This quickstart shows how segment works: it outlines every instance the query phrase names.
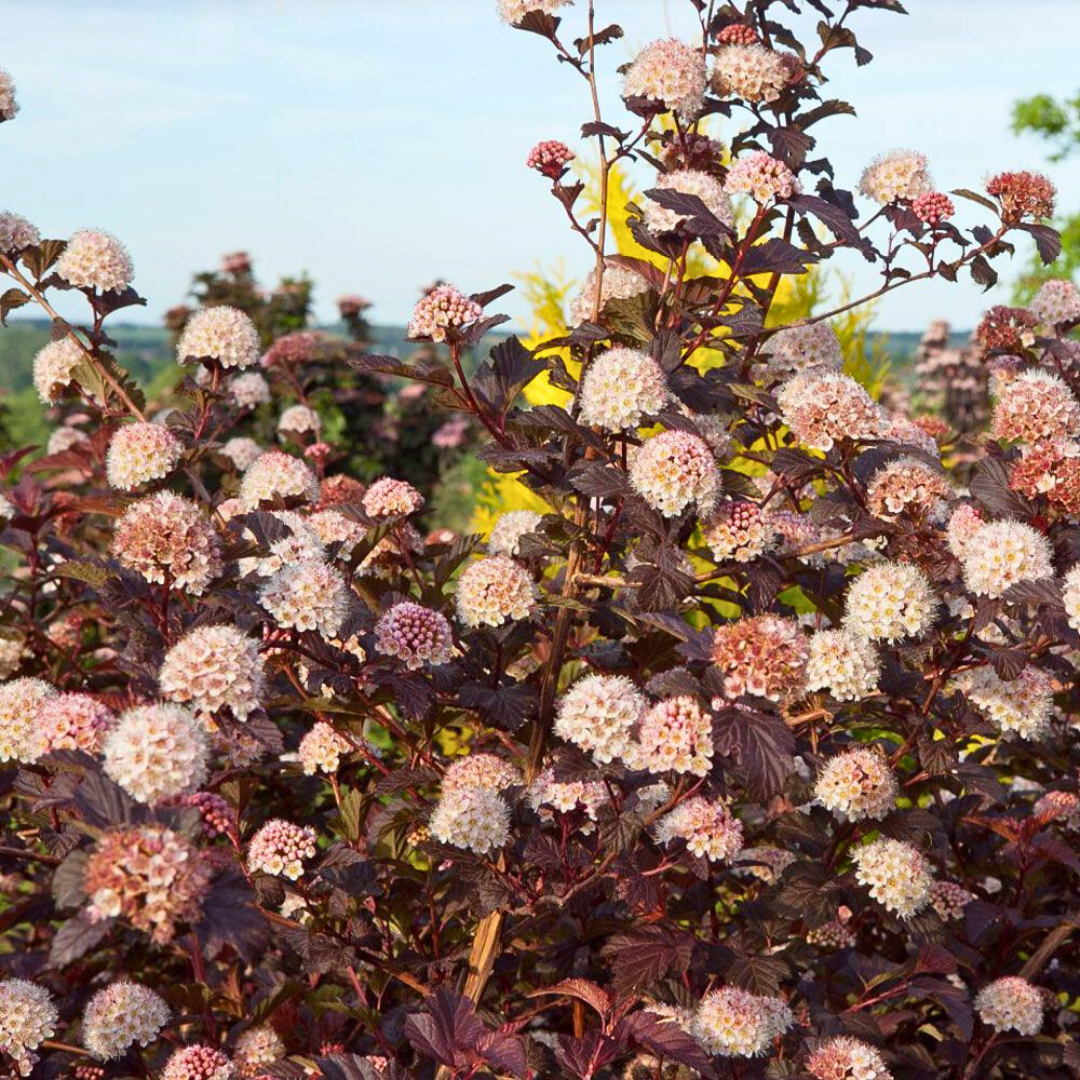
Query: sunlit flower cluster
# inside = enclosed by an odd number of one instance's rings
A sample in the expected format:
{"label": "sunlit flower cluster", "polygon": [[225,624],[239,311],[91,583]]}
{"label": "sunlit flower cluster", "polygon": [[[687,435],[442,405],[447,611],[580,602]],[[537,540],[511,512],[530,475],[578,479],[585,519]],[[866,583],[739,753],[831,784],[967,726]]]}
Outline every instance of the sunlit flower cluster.
{"label": "sunlit flower cluster", "polygon": [[812,1052],[807,1062],[807,1071],[817,1080],[893,1080],[892,1075],[880,1053],[872,1046],[860,1040],[847,1036],[838,1036],[823,1043]]}
{"label": "sunlit flower cluster", "polygon": [[1080,435],[1080,404],[1066,383],[1058,375],[1038,369],[1029,369],[1002,386],[992,416],[992,432],[996,438],[1034,443],[1044,440],[1071,439]]}
{"label": "sunlit flower cluster", "polygon": [[933,183],[928,171],[928,163],[925,155],[911,150],[895,150],[878,157],[866,168],[862,176],[859,189],[862,194],[882,204],[887,204],[902,200],[910,201],[933,191]]}
{"label": "sunlit flower cluster", "polygon": [[510,807],[499,793],[484,787],[457,784],[448,789],[444,788],[430,820],[431,836],[441,843],[457,846],[481,855],[505,846],[510,836]]}
{"label": "sunlit flower cluster", "polygon": [[[650,289],[649,282],[634,270],[613,264],[604,267],[600,288],[600,314],[609,302],[615,300],[627,300],[641,295]],[[596,273],[594,268],[589,271],[581,288],[572,301],[570,307],[570,321],[574,324],[580,324],[592,319],[596,288]]]}
{"label": "sunlit flower cluster", "polygon": [[1047,538],[1029,524],[1007,520],[986,523],[974,531],[964,545],[961,560],[966,587],[977,596],[1000,597],[1013,585],[1021,581],[1046,579],[1053,576],[1052,551]]}
{"label": "sunlit flower cluster", "polygon": [[1008,681],[1003,679],[990,667],[981,667],[962,673],[955,678],[954,684],[977,709],[1003,733],[1014,732],[1025,739],[1039,739],[1047,733],[1053,716],[1053,684],[1051,678],[1040,669],[1029,665],[1022,669],[1017,677]]}
{"label": "sunlit flower cluster", "polygon": [[35,355],[33,362],[33,381],[39,397],[44,404],[49,404],[59,398],[74,380],[75,369],[85,360],[85,353],[72,333],[46,345]]}
{"label": "sunlit flower cluster", "polygon": [[450,624],[441,613],[410,601],[405,601],[395,605],[380,618],[376,626],[376,640],[378,651],[401,660],[410,670],[419,670],[426,664],[444,664],[451,658],[453,651],[453,637]]}
{"label": "sunlit flower cluster", "polygon": [[257,510],[262,503],[294,499],[306,502],[316,502],[319,497],[319,482],[313,471],[300,459],[281,451],[269,450],[261,455],[244,473],[240,487],[239,496],[246,510]]}
{"label": "sunlit flower cluster", "polygon": [[364,510],[371,519],[380,520],[411,514],[421,509],[424,503],[423,497],[415,487],[407,482],[389,477],[384,477],[374,482],[368,487],[361,500]]}
{"label": "sunlit flower cluster", "polygon": [[715,91],[723,98],[739,98],[752,103],[771,103],[777,99],[790,81],[791,71],[781,55],[757,43],[744,44],[734,43],[723,46],[716,55],[711,76],[711,83]]}
{"label": "sunlit flower cluster", "polygon": [[695,1013],[692,1026],[693,1034],[709,1053],[730,1057],[754,1057],[765,1053],[775,1039],[786,1032],[794,1021],[791,1009],[781,998],[765,995],[760,995],[735,987],[727,986],[713,991],[704,998]]}
{"label": "sunlit flower cluster", "polygon": [[857,747],[827,759],[819,774],[813,791],[818,802],[842,821],[853,821],[884,818],[894,807],[898,793],[896,778],[879,748]]}
{"label": "sunlit flower cluster", "polygon": [[316,835],[313,829],[295,824],[283,819],[272,819],[262,826],[249,841],[247,861],[249,870],[287,878],[293,882],[304,876],[304,863],[316,856]]}
{"label": "sunlit flower cluster", "polygon": [[106,232],[91,230],[79,230],[72,234],[65,249],[53,267],[55,273],[72,286],[104,292],[122,292],[130,286],[134,273],[132,261],[125,247],[116,237]]}
{"label": "sunlit flower cluster", "polygon": [[0,684],[0,762],[13,761],[31,764],[46,750],[40,718],[44,706],[58,693],[54,687],[40,678],[24,677]]}
{"label": "sunlit flower cluster", "polygon": [[717,862],[730,862],[743,848],[743,826],[723,803],[696,796],[682,802],[660,819],[655,825],[655,834],[658,841],[664,845],[678,839],[684,841],[687,849],[693,855]]}
{"label": "sunlit flower cluster", "polygon": [[417,304],[407,328],[407,336],[412,339],[427,338],[435,342],[445,342],[449,336],[457,335],[463,327],[481,318],[483,311],[481,305],[465,296],[452,285],[440,285],[424,296]]}
{"label": "sunlit flower cluster", "polygon": [[656,103],[664,109],[676,112],[685,120],[693,120],[701,111],[706,85],[706,67],[702,51],[676,39],[670,38],[655,41],[646,46],[636,57],[624,75],[622,93],[624,98],[644,98]]}
{"label": "sunlit flower cluster", "polygon": [[54,1037],[59,1019],[59,1012],[48,991],[43,987],[22,978],[8,978],[0,982],[0,1052],[9,1055],[15,1062],[20,1075],[28,1076],[39,1059],[35,1052],[43,1042]]}
{"label": "sunlit flower cluster", "polygon": [[515,510],[501,514],[495,522],[488,537],[486,545],[488,553],[493,555],[516,556],[520,554],[521,539],[525,536],[535,533],[542,520],[542,515],[534,511],[526,510]]}
{"label": "sunlit flower cluster", "polygon": [[712,736],[712,719],[693,696],[683,694],[666,698],[654,704],[641,716],[636,745],[626,749],[624,753],[632,767],[646,769],[653,773],[677,772],[705,776],[711,767],[714,750]]}
{"label": "sunlit flower cluster", "polygon": [[804,688],[809,650],[808,638],[794,621],[770,614],[763,614],[716,626],[713,637],[712,659],[722,673],[725,694],[733,699],[746,694],[781,702],[799,693]]}
{"label": "sunlit flower cluster", "polygon": [[897,562],[884,562],[869,567],[850,583],[845,600],[845,627],[856,634],[874,640],[881,640],[892,643],[907,637],[918,637],[927,632],[934,623],[940,606],[939,600],[924,573],[912,564]]}
{"label": "sunlit flower cluster", "polygon": [[769,514],[762,511],[756,503],[744,500],[731,500],[721,503],[715,512],[702,526],[703,536],[717,561],[731,560],[741,563],[748,562],[771,550],[779,534]]}
{"label": "sunlit flower cluster", "polygon": [[929,515],[943,502],[947,502],[955,497],[955,492],[942,472],[915,458],[903,457],[890,462],[875,473],[867,487],[867,508],[876,516],[886,520],[892,520],[904,514],[922,518]]}
{"label": "sunlit flower cluster", "polygon": [[506,556],[496,555],[479,559],[466,568],[458,582],[456,601],[458,618],[466,627],[499,626],[508,621],[528,618],[533,613],[536,603],[536,587],[526,567]]}
{"label": "sunlit flower cluster", "polygon": [[975,998],[975,1008],[980,1020],[998,1033],[1014,1031],[1023,1036],[1034,1036],[1042,1029],[1044,1006],[1043,997],[1039,989],[1023,978],[1016,976],[1006,976],[995,980],[981,989]]}
{"label": "sunlit flower cluster", "polygon": [[162,1029],[170,1021],[170,1012],[164,1000],[146,987],[127,981],[118,981],[96,992],[87,1005],[82,1018],[82,1034],[83,1044],[93,1057],[104,1062],[121,1057],[128,1048],[135,1043],[145,1047],[155,1040]]}
{"label": "sunlit flower cluster", "polygon": [[616,347],[597,356],[585,371],[580,390],[580,418],[583,423],[600,427],[612,433],[638,428],[646,417],[655,416],[670,398],[663,372],[656,360],[640,350]]}
{"label": "sunlit flower cluster", "polygon": [[793,374],[814,369],[839,371],[843,362],[841,345],[834,329],[825,321],[784,327],[769,336],[761,350],[768,359],[770,372],[779,375]]}
{"label": "sunlit flower cluster", "polygon": [[39,714],[40,735],[46,752],[58,750],[79,750],[92,755],[100,753],[106,735],[115,719],[113,711],[106,705],[89,694],[77,692],[66,692],[49,695],[41,704]]}
{"label": "sunlit flower cluster", "polygon": [[911,844],[886,837],[880,837],[854,849],[851,854],[858,883],[868,887],[870,896],[888,910],[903,919],[913,918],[930,903],[933,878],[930,864],[918,849]]}
{"label": "sunlit flower cluster", "polygon": [[325,637],[336,637],[347,615],[349,607],[349,591],[344,578],[337,568],[317,557],[284,566],[259,588],[259,600],[265,610],[283,627],[303,631],[317,631]]}
{"label": "sunlit flower cluster", "polygon": [[574,683],[559,701],[554,728],[556,735],[593,754],[596,761],[607,764],[626,753],[634,727],[648,706],[647,700],[626,676],[593,674],[588,675]]}
{"label": "sunlit flower cluster", "polygon": [[811,636],[806,667],[806,689],[812,691],[826,690],[837,701],[857,701],[877,692],[881,668],[880,659],[873,644],[866,638],[845,628],[821,630]]}
{"label": "sunlit flower cluster", "polygon": [[779,388],[776,397],[783,418],[798,442],[813,449],[829,451],[837,441],[879,438],[882,434],[883,420],[880,410],[863,387],[849,376],[838,372],[811,370],[792,377]]}
{"label": "sunlit flower cluster", "polygon": [[715,504],[720,492],[721,478],[712,449],[700,438],[682,430],[667,430],[651,437],[631,456],[629,472],[632,485],[647,503],[665,517],[674,517],[695,505],[699,514],[707,514]]}
{"label": "sunlit flower cluster", "polygon": [[227,707],[236,718],[242,720],[259,707],[264,682],[263,665],[257,641],[232,625],[207,625],[193,628],[166,653],[159,675],[159,685],[163,696],[170,700],[190,705],[197,713],[210,716]]}
{"label": "sunlit flower cluster", "polygon": [[123,491],[131,491],[153,480],[164,478],[176,467],[182,455],[183,446],[171,430],[161,424],[138,422],[119,427],[110,441],[107,453],[107,476],[111,486]]}
{"label": "sunlit flower cluster", "polygon": [[729,195],[748,194],[762,207],[773,199],[789,199],[801,193],[801,184],[787,165],[763,151],[756,151],[735,160],[728,169],[725,181],[725,189]]}
{"label": "sunlit flower cluster", "polygon": [[1080,319],[1080,291],[1071,280],[1054,278],[1042,283],[1028,307],[1044,326],[1054,327]]}
{"label": "sunlit flower cluster", "polygon": [[193,313],[186,324],[177,345],[177,356],[182,363],[190,359],[214,361],[224,368],[243,369],[254,365],[259,361],[260,345],[258,330],[249,316],[238,309],[225,304],[201,309]]}
{"label": "sunlit flower cluster", "polygon": [[1028,220],[1035,221],[1053,216],[1057,192],[1052,182],[1044,175],[1030,171],[1005,171],[992,176],[986,186],[987,192],[999,200],[1001,207],[1003,220],[1010,224]]}
{"label": "sunlit flower cluster", "polygon": [[[699,170],[680,169],[673,172],[662,174],[655,185],[658,190],[675,192],[696,197],[719,220],[730,227],[734,221],[730,200],[721,182],[709,174]],[[689,215],[683,212],[667,208],[651,197],[644,208],[645,225],[654,232],[669,232],[676,229]]]}

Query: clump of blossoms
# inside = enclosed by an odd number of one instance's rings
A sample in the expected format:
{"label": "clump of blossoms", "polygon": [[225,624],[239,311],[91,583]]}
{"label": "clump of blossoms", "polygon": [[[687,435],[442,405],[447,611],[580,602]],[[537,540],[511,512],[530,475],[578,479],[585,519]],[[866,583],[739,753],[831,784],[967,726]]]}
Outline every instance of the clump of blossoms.
{"label": "clump of blossoms", "polygon": [[206,1045],[196,1044],[175,1050],[167,1061],[161,1074],[162,1080],[232,1080],[236,1075],[235,1067],[226,1054],[216,1048]]}
{"label": "clump of blossoms", "polygon": [[703,537],[717,561],[733,560],[740,563],[753,560],[772,548],[778,535],[778,530],[768,514],[764,513],[756,503],[742,500],[731,500],[721,504],[713,515],[702,526]]}
{"label": "clump of blossoms", "polygon": [[801,184],[787,165],[762,151],[758,151],[736,159],[729,168],[725,180],[725,190],[729,195],[747,194],[762,206],[773,200],[785,200],[801,193]]}
{"label": "clump of blossoms", "polygon": [[512,25],[517,25],[530,14],[552,15],[573,0],[498,0],[498,11],[503,20]]}
{"label": "clump of blossoms", "polygon": [[183,453],[183,445],[171,431],[161,424],[138,422],[120,427],[110,441],[107,454],[107,475],[111,486],[123,491],[132,491],[152,481],[164,478],[175,469]]}
{"label": "clump of blossoms", "polygon": [[692,120],[700,113],[706,88],[706,66],[701,50],[676,39],[669,38],[652,42],[639,53],[627,70],[623,78],[622,91],[623,98],[643,98],[655,103],[665,110],[676,112],[685,120]]}
{"label": "clump of blossoms", "polygon": [[1016,976],[1006,976],[995,980],[982,988],[975,997],[975,1008],[980,1020],[998,1033],[1014,1031],[1023,1036],[1035,1036],[1043,1027],[1044,1007],[1043,996],[1039,989],[1023,978]]}
{"label": "clump of blossoms", "polygon": [[242,1080],[250,1080],[259,1074],[263,1066],[271,1064],[282,1059],[286,1052],[285,1045],[273,1027],[268,1024],[261,1024],[243,1031],[237,1038],[233,1054],[233,1061]]}
{"label": "clump of blossoms", "polygon": [[852,581],[846,593],[844,624],[851,632],[872,640],[894,642],[907,637],[917,638],[923,635],[934,625],[941,604],[925,574],[915,565],[898,562],[885,562],[868,568]]}
{"label": "clump of blossoms", "polygon": [[828,371],[811,370],[792,377],[778,389],[776,397],[783,418],[798,442],[812,449],[828,452],[837,441],[879,438],[882,434],[883,420],[880,410],[863,387],[846,374]]}
{"label": "clump of blossoms", "polygon": [[834,329],[826,323],[818,322],[804,325],[795,325],[782,328],[769,337],[763,347],[763,354],[768,358],[771,372],[791,374],[816,369],[840,371],[843,361],[841,345]]}
{"label": "clump of blossoms", "polygon": [[75,369],[84,361],[85,355],[74,335],[69,335],[45,346],[35,355],[33,362],[33,381],[39,397],[44,404],[49,404],[61,396],[74,380]]}
{"label": "clump of blossoms", "polygon": [[670,397],[663,372],[656,360],[641,351],[625,348],[615,348],[603,353],[590,364],[581,382],[581,421],[613,433],[638,428],[646,417],[655,416],[667,402]]}
{"label": "clump of blossoms", "polygon": [[521,541],[523,537],[535,533],[542,521],[542,515],[534,511],[526,510],[519,510],[502,513],[494,524],[488,537],[486,545],[488,553],[493,555],[516,556],[520,554]]}
{"label": "clump of blossoms", "polygon": [[866,638],[848,629],[839,628],[820,631],[811,636],[806,664],[806,689],[810,691],[825,690],[838,701],[857,701],[877,692],[881,670],[880,658],[874,645]]}
{"label": "clump of blossoms", "polygon": [[189,792],[200,786],[207,776],[209,745],[205,729],[186,708],[172,704],[152,704],[128,709],[120,715],[105,740],[103,748],[103,765],[105,773],[137,801],[151,804]]}
{"label": "clump of blossoms", "polygon": [[964,908],[976,898],[974,893],[955,882],[947,881],[935,881],[931,890],[931,905],[943,921],[954,921],[963,917]]}
{"label": "clump of blossoms", "polygon": [[92,920],[122,917],[138,929],[149,933],[155,943],[171,942],[181,924],[193,924],[198,921],[201,903],[208,889],[211,873],[209,866],[191,842],[169,829],[147,825],[140,828],[108,830],[98,841],[86,864],[85,887],[90,900],[88,911]]}
{"label": "clump of blossoms", "polygon": [[989,194],[997,199],[1001,205],[1002,219],[1008,224],[1029,220],[1035,221],[1053,216],[1057,192],[1053,184],[1045,175],[1029,171],[1006,171],[995,174],[987,183],[986,189]]}
{"label": "clump of blossoms", "polygon": [[917,196],[912,202],[912,211],[919,220],[925,224],[935,226],[949,220],[955,213],[955,207],[951,199],[939,192],[926,192]]}
{"label": "clump of blossoms", "polygon": [[167,582],[196,596],[204,593],[221,570],[221,551],[219,538],[212,524],[194,501],[163,491],[146,497],[131,505],[116,524],[111,551],[121,564],[153,583],[163,584]]}
{"label": "clump of blossoms", "polygon": [[765,1053],[776,1038],[784,1034],[794,1022],[793,1014],[785,1001],[773,996],[755,994],[739,988],[727,986],[713,991],[702,1000],[693,1016],[692,1033],[708,1052],[726,1057],[755,1057]]}
{"label": "clump of blossoms", "polygon": [[1043,283],[1030,303],[1029,308],[1042,324],[1048,327],[1055,327],[1080,320],[1080,292],[1074,283],[1066,279],[1049,279]]}
{"label": "clump of blossoms", "polygon": [[1058,375],[1038,369],[1029,369],[1002,386],[992,415],[992,433],[1000,439],[1037,443],[1043,440],[1071,439],[1080,435],[1080,404],[1067,384]]}
{"label": "clump of blossoms", "polygon": [[134,268],[127,250],[116,237],[106,232],[91,230],[79,230],[71,235],[63,252],[54,266],[54,272],[71,286],[102,292],[122,292],[130,286],[134,275]]}
{"label": "clump of blossoms", "polygon": [[976,328],[974,336],[976,342],[988,350],[1017,350],[1026,348],[1033,344],[1036,336],[1034,330],[1038,323],[1037,317],[1030,311],[1024,308],[1014,308],[1002,305],[995,305],[985,313]]}
{"label": "clump of blossoms", "polygon": [[135,1042],[144,1047],[151,1044],[170,1020],[170,1011],[164,1000],[152,990],[129,981],[118,981],[96,992],[89,1001],[82,1016],[82,1041],[92,1057],[100,1061],[109,1061],[120,1058]]}
{"label": "clump of blossoms", "polygon": [[860,181],[859,189],[862,194],[882,204],[887,204],[899,201],[912,201],[933,191],[933,183],[928,170],[927,158],[923,154],[910,150],[895,150],[877,157],[865,170]]}
{"label": "clump of blossoms", "polygon": [[817,1080],[893,1080],[893,1076],[878,1050],[863,1041],[847,1036],[838,1036],[823,1043],[810,1054],[805,1068]]}
{"label": "clump of blossoms", "polygon": [[281,451],[269,450],[264,453],[250,465],[244,473],[239,490],[239,497],[246,510],[256,510],[264,503],[272,503],[279,500],[295,500],[303,502],[316,502],[319,497],[319,481],[314,472],[300,459]]}
{"label": "clump of blossoms", "polygon": [[538,143],[531,149],[526,159],[526,166],[552,179],[558,179],[568,163],[574,159],[575,155],[564,143],[556,140],[546,140]]}
{"label": "clump of blossoms", "polygon": [[740,98],[751,103],[770,103],[776,100],[791,80],[791,70],[781,55],[760,44],[754,43],[745,44],[734,43],[724,45],[716,54],[711,75],[711,86],[721,98]]}
{"label": "clump of blossoms", "polygon": [[381,617],[376,626],[377,649],[382,653],[400,660],[411,670],[418,670],[426,664],[445,664],[453,654],[453,638],[450,624],[441,613],[406,600],[393,607]]}
{"label": "clump of blossoms", "polygon": [[21,215],[9,212],[0,212],[0,253],[11,255],[21,251],[28,247],[39,244],[40,239],[39,230],[31,222]]}
{"label": "clump of blossoms", "polygon": [[904,919],[910,919],[919,913],[930,903],[933,880],[931,867],[920,851],[911,844],[886,837],[881,837],[854,849],[851,853],[857,881],[868,888],[869,895],[889,911]]}
{"label": "clump of blossoms", "polygon": [[505,846],[510,836],[510,813],[508,804],[497,792],[484,787],[469,785],[461,785],[444,790],[431,816],[430,825],[431,836],[441,843],[455,846],[483,855]]}
{"label": "clump of blossoms", "polygon": [[743,849],[743,827],[724,804],[696,796],[680,804],[660,819],[655,826],[656,839],[664,845],[676,840],[684,841],[687,849],[691,854],[716,862],[731,862]]}
{"label": "clump of blossoms", "polygon": [[298,755],[305,775],[315,775],[318,771],[332,775],[338,771],[342,758],[352,750],[351,744],[328,723],[319,720],[301,740],[298,749]]}
{"label": "clump of blossoms", "polygon": [[482,318],[483,308],[479,303],[466,297],[452,285],[440,285],[424,296],[417,304],[407,328],[408,338],[426,338],[436,342],[445,342],[449,336],[458,335],[465,326]]}
{"label": "clump of blossoms", "polygon": [[250,367],[259,362],[260,344],[258,330],[251,318],[244,312],[226,304],[197,310],[186,323],[177,345],[177,357],[182,362],[192,359],[203,361],[210,360],[227,369],[241,369]]}
{"label": "clump of blossoms", "polygon": [[274,876],[283,876],[292,881],[300,879],[305,873],[304,863],[316,856],[316,835],[313,829],[281,819],[273,819],[262,826],[253,836],[248,844],[247,865],[251,872],[261,872]]}
{"label": "clump of blossoms", "polygon": [[944,474],[915,458],[901,458],[891,462],[875,473],[867,487],[867,507],[876,516],[890,521],[902,514],[925,516],[931,514],[940,504],[955,498],[955,493]]}
{"label": "clump of blossoms", "polygon": [[59,694],[50,694],[41,705],[38,714],[41,738],[46,752],[58,750],[80,750],[92,755],[100,753],[106,735],[115,720],[115,713],[107,705],[88,694],[76,692],[68,692]]}
{"label": "clump of blossoms", "polygon": [[0,762],[14,761],[32,764],[46,749],[40,717],[46,705],[57,693],[55,687],[41,679],[34,677],[22,677],[0,684]]}
{"label": "clump of blossoms", "polygon": [[469,787],[477,787],[501,792],[507,788],[520,785],[522,781],[521,773],[514,765],[497,755],[474,750],[468,754],[455,760],[448,768],[442,779],[442,792]]}
{"label": "clump of blossoms", "polygon": [[693,506],[700,513],[707,513],[716,504],[721,486],[721,478],[713,452],[704,439],[681,430],[667,430],[651,437],[633,454],[630,464],[629,479],[634,488],[647,503],[666,517],[673,517]]}
{"label": "clump of blossoms", "polygon": [[835,756],[826,761],[817,778],[814,793],[819,803],[843,821],[853,821],[884,818],[895,806],[898,790],[895,777],[880,749],[859,747]]}
{"label": "clump of blossoms", "polygon": [[228,385],[228,393],[239,408],[254,408],[262,404],[268,404],[271,400],[271,392],[270,387],[263,375],[258,372],[246,372],[231,379]]}
{"label": "clump of blossoms", "polygon": [[467,627],[489,626],[498,627],[508,621],[528,618],[534,611],[537,597],[535,585],[527,569],[515,560],[503,555],[493,555],[475,561],[462,574],[458,582],[456,598],[458,619]]}
{"label": "clump of blossoms", "polygon": [[256,641],[232,625],[194,627],[166,653],[158,678],[160,689],[166,699],[188,705],[201,715],[210,716],[227,707],[237,719],[243,720],[259,706],[264,683],[263,664]]}
{"label": "clump of blossoms", "polygon": [[407,482],[386,477],[378,480],[368,487],[360,501],[365,511],[373,520],[381,520],[411,514],[422,508],[424,500],[420,492]]}
{"label": "clump of blossoms", "polygon": [[624,751],[630,765],[655,773],[676,772],[702,776],[707,774],[711,766],[714,749],[712,741],[712,720],[693,696],[678,695],[663,700],[653,705],[642,715],[638,729],[637,744]]}
{"label": "clump of blossoms", "polygon": [[[600,302],[601,314],[609,301],[635,298],[648,291],[649,283],[641,274],[632,269],[615,265],[606,265],[601,281]],[[590,269],[581,288],[570,304],[570,321],[575,325],[591,320],[596,292],[596,276],[595,269]]]}
{"label": "clump of blossoms", "polygon": [[[673,192],[698,198],[713,215],[725,224],[730,225],[733,219],[733,213],[728,195],[722,183],[710,174],[694,169],[683,169],[661,175],[656,184],[658,190]],[[674,230],[687,218],[686,214],[668,208],[651,198],[644,209],[644,220],[647,227],[655,232],[668,232]]]}
{"label": "clump of blossoms", "polygon": [[1000,597],[1013,585],[1022,581],[1042,580],[1053,576],[1052,550],[1045,536],[1033,527],[1021,522],[1003,520],[984,524],[975,530],[965,544],[961,558],[965,585],[976,596]]}
{"label": "clump of blossoms", "polygon": [[317,412],[308,406],[301,404],[296,404],[284,410],[278,420],[277,429],[279,436],[302,436],[309,435],[316,439],[321,435],[322,426],[320,417]]}
{"label": "clump of blossoms", "polygon": [[722,673],[724,693],[731,699],[747,694],[780,702],[795,695],[804,687],[809,650],[807,637],[794,621],[771,615],[761,615],[716,627],[711,646],[712,661]]}
{"label": "clump of blossoms", "polygon": [[40,1057],[35,1053],[44,1041],[52,1038],[59,1022],[59,1012],[47,989],[28,980],[17,978],[8,978],[0,982],[0,1052],[13,1059],[20,1075],[29,1076]]}
{"label": "clump of blossoms", "polygon": [[1039,739],[1047,733],[1053,716],[1053,684],[1051,678],[1039,668],[1028,665],[1013,680],[1005,681],[991,668],[978,668],[955,677],[955,685],[974,706],[1002,732],[1014,732],[1026,739]]}
{"label": "clump of blossoms", "polygon": [[264,609],[283,627],[300,631],[316,631],[327,637],[335,637],[348,614],[349,594],[344,578],[337,568],[319,558],[309,558],[281,568],[260,587],[259,600]]}
{"label": "clump of blossoms", "polygon": [[228,459],[239,472],[243,472],[255,462],[262,453],[262,449],[255,440],[247,436],[238,436],[229,439],[221,447],[221,454]]}

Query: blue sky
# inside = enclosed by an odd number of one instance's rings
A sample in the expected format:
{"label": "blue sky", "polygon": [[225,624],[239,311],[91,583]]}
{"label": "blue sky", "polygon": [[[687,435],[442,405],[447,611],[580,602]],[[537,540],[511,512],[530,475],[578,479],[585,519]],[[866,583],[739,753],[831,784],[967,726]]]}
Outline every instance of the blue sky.
{"label": "blue sky", "polygon": [[[6,207],[24,213],[53,237],[83,226],[105,227],[126,241],[135,259],[137,286],[150,305],[133,318],[152,322],[183,297],[192,270],[212,267],[224,250],[248,249],[264,282],[300,269],[315,277],[317,316],[330,319],[338,293],[357,290],[374,300],[377,321],[402,322],[408,317],[419,285],[439,275],[470,291],[490,287],[535,264],[561,263],[571,277],[588,270],[587,251],[566,229],[543,181],[522,166],[529,147],[541,137],[571,142],[588,111],[581,80],[552,60],[546,41],[500,25],[491,0],[309,0],[302,3],[165,0],[5,0],[0,66],[14,74],[23,111],[0,129]],[[908,0],[909,18],[867,11],[854,24],[876,61],[857,70],[848,53],[834,62],[827,94],[853,101],[860,118],[836,118],[817,129],[843,186],[853,186],[864,163],[879,150],[908,145],[927,152],[940,188],[973,187],[999,168],[1034,166],[1049,171],[1069,205],[1080,206],[1080,160],[1046,167],[1042,145],[1007,130],[1011,101],[1032,92],[1074,93],[1080,2],[1071,0]],[[599,0],[600,16],[623,24],[627,38],[606,48],[606,114],[623,122],[613,70],[653,37],[690,34],[693,22],[689,0]],[[1006,299],[966,285],[929,284],[901,290],[879,307],[879,327],[918,330],[936,316],[969,327],[988,303]],[[848,266],[865,292],[875,284],[860,259]],[[584,18],[581,2],[566,15],[571,25]],[[511,296],[503,303],[512,315],[521,311]]]}

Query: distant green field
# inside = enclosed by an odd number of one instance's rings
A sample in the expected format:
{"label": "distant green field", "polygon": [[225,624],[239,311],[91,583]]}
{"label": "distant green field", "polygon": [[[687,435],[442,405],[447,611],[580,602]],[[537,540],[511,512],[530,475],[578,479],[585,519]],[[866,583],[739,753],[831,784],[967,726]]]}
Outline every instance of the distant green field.
{"label": "distant green field", "polygon": [[[2,422],[13,445],[41,444],[47,438],[50,426],[32,385],[31,366],[33,355],[48,341],[49,325],[45,320],[12,319],[6,327],[0,327],[0,406],[7,412]],[[152,391],[159,379],[167,378],[167,367],[173,360],[168,332],[163,328],[119,324],[110,326],[109,332],[118,343],[117,358],[141,385]],[[908,367],[921,335],[915,332],[901,332],[884,335],[870,334],[872,341],[884,337],[894,376],[903,377],[904,369]],[[374,340],[373,351],[401,355],[408,353],[412,346],[405,338],[405,328],[400,326],[376,326],[371,329]],[[332,332],[336,327],[324,327]]]}

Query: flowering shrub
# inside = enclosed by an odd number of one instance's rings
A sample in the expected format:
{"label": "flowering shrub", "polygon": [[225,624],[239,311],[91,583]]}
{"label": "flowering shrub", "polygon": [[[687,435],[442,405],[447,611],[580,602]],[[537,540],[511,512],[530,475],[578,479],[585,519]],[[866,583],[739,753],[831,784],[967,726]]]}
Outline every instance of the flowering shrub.
{"label": "flowering shrub", "polygon": [[[502,288],[470,294],[441,282],[424,293],[409,329],[431,351],[411,362],[326,345],[303,330],[304,286],[260,306],[242,252],[202,280],[203,310],[174,319],[185,403],[157,415],[109,353],[108,316],[139,300],[127,251],[104,232],[51,241],[13,213],[0,218],[3,313],[35,303],[54,319],[54,340],[33,363],[41,396],[94,418],[93,433],[17,471],[25,450],[1,460],[0,539],[10,566],[0,609],[0,806],[4,811],[0,1047],[5,1069],[38,1076],[394,1080],[416,1077],[910,1078],[1057,1077],[1076,1067],[1078,821],[1075,657],[1080,646],[1080,370],[1069,334],[1080,315],[1074,291],[1046,286],[1031,309],[992,308],[976,341],[996,394],[990,430],[960,446],[944,425],[888,411],[843,365],[829,310],[783,327],[772,309],[781,280],[851,250],[883,271],[876,297],[932,276],[992,283],[995,261],[1024,233],[1053,261],[1052,185],[1032,172],[1000,171],[984,189],[951,191],[982,218],[965,233],[918,151],[884,153],[849,191],[816,149],[820,123],[851,106],[822,97],[826,60],[848,48],[864,64],[855,16],[901,9],[897,0],[849,0],[839,18],[819,1],[741,5],[698,3],[700,39],[653,41],[622,72],[629,122],[591,113],[582,132],[599,157],[601,210],[583,217],[568,144],[546,139],[526,158],[592,256],[568,334],[529,351],[511,335],[473,370],[462,361],[495,324]],[[424,532],[428,501],[406,474],[355,477],[320,439],[336,406],[366,380],[412,379],[487,434],[482,459],[547,507],[507,514],[485,539]],[[591,2],[501,0],[503,20],[548,41],[593,104],[615,26],[600,26]],[[609,174],[630,163],[659,173],[629,217],[634,238],[655,260],[609,256]],[[49,299],[56,288],[80,291],[91,309],[85,326],[59,320]],[[251,408],[274,408],[275,447],[235,427]],[[803,5],[821,15],[818,40],[805,47],[782,20]],[[528,405],[522,391],[542,374],[567,403]],[[704,135],[715,114],[734,118],[727,149]],[[0,72],[0,118],[16,115],[12,81]],[[364,301],[341,301],[359,341]]]}

